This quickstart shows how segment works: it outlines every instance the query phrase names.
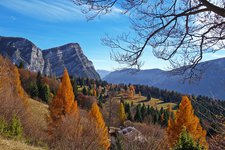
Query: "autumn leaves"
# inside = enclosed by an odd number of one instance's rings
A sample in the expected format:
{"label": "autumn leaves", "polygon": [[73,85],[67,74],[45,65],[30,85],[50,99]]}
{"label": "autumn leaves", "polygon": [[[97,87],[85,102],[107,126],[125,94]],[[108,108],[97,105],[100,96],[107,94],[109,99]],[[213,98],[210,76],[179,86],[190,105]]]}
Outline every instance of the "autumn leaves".
{"label": "autumn leaves", "polygon": [[[81,144],[83,139],[79,139],[79,137],[88,136],[95,136],[99,140],[95,141],[98,148],[107,150],[110,146],[108,131],[105,124],[103,117],[98,106],[96,102],[93,103],[91,108],[87,114],[87,115],[83,115],[83,110],[79,110],[77,102],[75,99],[72,86],[70,80],[67,70],[65,70],[60,86],[56,95],[53,99],[49,106],[50,114],[48,120],[49,121],[48,128],[48,133],[52,139],[55,135],[59,135],[59,129],[63,132],[65,127],[65,131],[68,127],[66,126],[72,126],[70,132],[75,134],[71,135],[67,135],[63,138],[68,138],[72,141],[76,139],[75,149],[77,148],[76,144]],[[185,129],[188,134],[197,142],[206,148],[208,147],[206,140],[206,131],[201,127],[200,122],[197,116],[196,117],[190,101],[187,96],[183,97],[178,109],[175,115],[175,120],[170,119],[168,123],[167,133],[170,147],[174,147],[179,139],[182,132]],[[126,118],[123,103],[120,103],[120,119],[122,125]],[[70,123],[66,125],[62,125],[63,122],[67,122],[66,119],[72,118],[76,121]],[[85,117],[87,119],[85,123],[89,122],[93,126],[88,126],[80,121]],[[88,132],[84,134],[83,132],[88,130]],[[90,141],[87,145],[92,143]],[[131,87],[131,91],[135,91],[132,89]],[[95,132],[92,135],[91,132]],[[61,125],[60,128],[57,127]],[[85,146],[82,146],[83,149]]]}
{"label": "autumn leaves", "polygon": [[[56,95],[53,99],[49,106],[50,116],[49,114],[48,121],[49,121],[48,128],[48,132],[50,136],[50,138],[54,138],[55,135],[57,135],[57,130],[59,125],[64,121],[65,121],[65,118],[76,118],[75,122],[79,122],[84,115],[81,114],[78,107],[77,102],[74,97],[73,89],[70,80],[67,70],[65,68],[63,76],[62,81]],[[110,145],[109,137],[108,135],[108,131],[105,125],[102,115],[96,102],[94,102],[91,109],[87,117],[86,118],[92,119],[89,121],[94,124],[91,130],[96,130],[95,134],[99,134],[96,136],[99,137],[99,141],[98,145],[101,145],[101,149],[105,149],[105,150],[109,149]],[[76,127],[72,128],[78,132],[74,134],[75,136],[80,134],[85,130],[81,128]],[[93,123],[91,120],[94,120]],[[76,124],[73,125],[76,126]],[[67,128],[66,125],[65,128]]]}
{"label": "autumn leaves", "polygon": [[168,126],[167,131],[169,143],[171,147],[175,146],[183,130],[185,129],[188,134],[193,138],[195,142],[197,142],[201,145],[205,147],[207,150],[208,146],[208,145],[206,141],[206,132],[201,126],[199,118],[196,115],[195,117],[194,111],[192,107],[191,102],[188,98],[187,96],[183,96],[182,99],[182,100],[177,111],[175,115],[175,119],[174,120],[170,119],[168,123]]}

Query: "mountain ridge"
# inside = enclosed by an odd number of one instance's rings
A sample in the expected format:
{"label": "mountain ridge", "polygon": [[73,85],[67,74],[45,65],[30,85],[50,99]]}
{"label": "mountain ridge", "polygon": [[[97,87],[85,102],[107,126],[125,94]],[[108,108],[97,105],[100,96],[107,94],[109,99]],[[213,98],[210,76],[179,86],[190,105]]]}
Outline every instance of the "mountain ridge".
{"label": "mountain ridge", "polygon": [[101,78],[102,79],[110,73],[113,71],[111,71],[100,69],[95,70],[97,71]]}
{"label": "mountain ridge", "polygon": [[201,68],[201,66],[204,70],[204,74],[203,72],[201,79],[196,81],[192,83],[188,83],[187,81],[183,83],[183,77],[185,77],[181,75],[171,74],[173,71],[166,71],[159,69],[155,69],[139,70],[141,71],[134,74],[130,74],[129,72],[125,71],[116,71],[111,73],[104,78],[107,82],[112,83],[118,84],[121,83],[130,84],[128,83],[135,84],[141,84],[150,86],[154,86],[163,89],[172,90],[185,94],[203,95],[211,97],[217,99],[221,99],[225,100],[225,58],[221,58],[217,59],[203,62],[198,65],[197,68]]}
{"label": "mountain ridge", "polygon": [[19,37],[8,37],[0,36],[0,52],[3,56],[7,57],[15,64],[24,63],[25,68],[35,72],[41,71],[40,72],[46,75],[50,75],[61,76],[63,72],[64,68],[67,68],[70,75],[73,76],[85,77],[100,80],[100,76],[96,71],[93,64],[83,53],[82,49],[78,43],[70,43],[55,47],[43,50],[37,47],[34,43],[29,40],[25,38]]}

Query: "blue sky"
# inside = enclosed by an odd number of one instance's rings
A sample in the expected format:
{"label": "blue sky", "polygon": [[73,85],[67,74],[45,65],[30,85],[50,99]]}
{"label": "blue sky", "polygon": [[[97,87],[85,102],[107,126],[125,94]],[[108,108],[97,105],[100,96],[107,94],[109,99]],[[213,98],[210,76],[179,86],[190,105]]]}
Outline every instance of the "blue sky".
{"label": "blue sky", "polygon": [[[0,36],[12,36],[23,37],[29,39],[41,49],[45,49],[62,45],[67,43],[74,42],[79,43],[83,50],[85,55],[93,62],[96,69],[114,70],[119,68],[119,64],[111,60],[110,59],[110,49],[102,44],[100,39],[103,38],[106,33],[110,35],[115,36],[125,31],[129,31],[129,26],[130,26],[128,18],[124,15],[120,15],[119,9],[113,9],[112,13],[92,21],[87,21],[85,17],[81,12],[79,8],[73,4],[71,0],[52,0],[54,1],[46,0],[0,0]],[[155,58],[151,52],[151,49],[147,49],[144,54],[142,59],[144,62],[142,69],[149,69],[153,68],[168,69],[169,63]],[[217,59],[215,58],[225,57],[225,52],[216,52],[218,53],[205,55],[204,60]]]}

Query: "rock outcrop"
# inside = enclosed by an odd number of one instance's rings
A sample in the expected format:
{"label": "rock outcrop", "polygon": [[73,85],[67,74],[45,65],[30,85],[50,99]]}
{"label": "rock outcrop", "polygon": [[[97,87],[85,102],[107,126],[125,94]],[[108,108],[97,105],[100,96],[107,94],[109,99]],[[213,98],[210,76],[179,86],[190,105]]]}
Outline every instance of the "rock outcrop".
{"label": "rock outcrop", "polygon": [[41,49],[36,46],[30,41],[26,39],[22,38],[12,37],[1,37],[0,35],[0,54],[10,59],[13,63],[18,65],[22,62],[26,68],[32,71],[36,72],[40,71],[42,74],[44,67],[44,60],[43,58]]}
{"label": "rock outcrop", "polygon": [[96,71],[94,67],[92,62],[84,55],[82,50],[78,43],[71,43],[61,46],[49,49],[43,51],[30,41],[24,38],[12,37],[4,37],[0,36],[0,54],[10,59],[13,63],[18,65],[22,62],[24,65],[24,67],[32,71],[36,72],[40,71],[42,73],[46,75],[54,75],[60,77],[63,73],[64,68],[67,68],[70,75],[73,76],[90,78],[99,80],[100,78],[99,74]]}
{"label": "rock outcrop", "polygon": [[100,79],[100,77],[97,72],[96,72],[92,62],[89,60],[87,58],[83,53],[82,49],[78,43],[70,43],[65,45],[45,50],[41,51],[43,52],[44,59],[45,61],[44,74],[50,75],[51,74],[58,76],[62,75],[63,74],[63,70],[66,66],[70,75],[73,76],[86,77],[96,79]]}

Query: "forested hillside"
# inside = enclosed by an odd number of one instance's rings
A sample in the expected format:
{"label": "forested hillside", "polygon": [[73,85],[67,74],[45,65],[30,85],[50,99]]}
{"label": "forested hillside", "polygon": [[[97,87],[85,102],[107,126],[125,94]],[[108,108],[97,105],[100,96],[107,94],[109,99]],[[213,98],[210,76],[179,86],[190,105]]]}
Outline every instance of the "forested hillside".
{"label": "forested hillside", "polygon": [[224,72],[225,64],[225,58],[218,59],[207,61],[200,63],[196,66],[196,70],[198,70],[196,77],[197,78],[187,79],[184,77],[190,73],[182,73],[182,67],[177,69],[169,70],[166,71],[158,69],[140,70],[132,69],[128,69],[116,71],[112,72],[104,78],[107,82],[117,84],[123,83],[126,84],[137,84],[157,87],[161,89],[173,90],[184,94],[204,95],[214,99],[218,99],[225,100],[225,70]]}
{"label": "forested hillside", "polygon": [[8,60],[0,56],[0,63],[1,67],[0,72],[0,94],[1,108],[0,114],[1,118],[0,123],[0,134],[4,140],[13,139],[20,143],[25,143],[41,149],[110,149],[114,150],[121,149],[127,150],[134,149],[142,149],[143,145],[147,149],[156,149],[160,150],[172,148],[177,149],[181,146],[189,145],[193,149],[223,149],[224,145],[224,127],[225,105],[224,101],[216,101],[204,96],[195,96],[189,95],[185,96],[177,92],[141,85],[108,84],[107,82],[85,78],[79,78],[69,77],[67,70],[65,68],[63,76],[59,78],[48,76],[44,76],[40,73],[34,73],[22,68],[19,69]]}

